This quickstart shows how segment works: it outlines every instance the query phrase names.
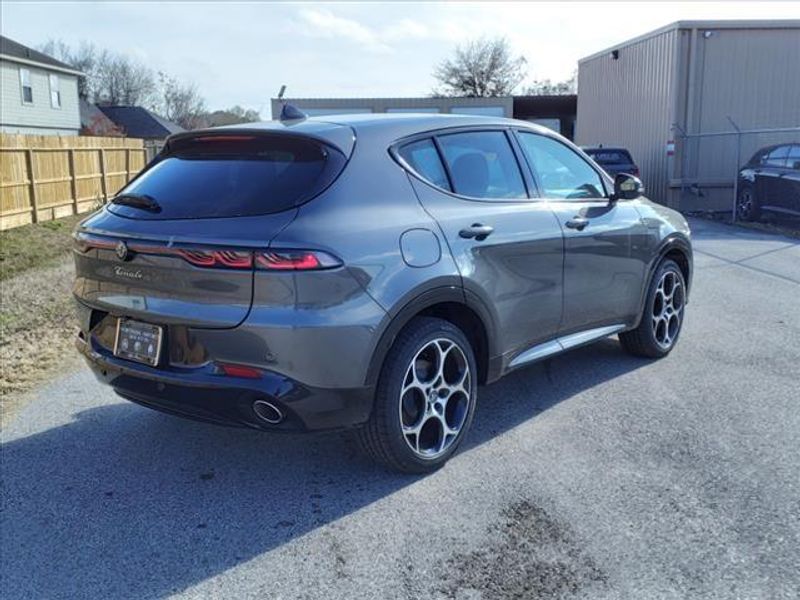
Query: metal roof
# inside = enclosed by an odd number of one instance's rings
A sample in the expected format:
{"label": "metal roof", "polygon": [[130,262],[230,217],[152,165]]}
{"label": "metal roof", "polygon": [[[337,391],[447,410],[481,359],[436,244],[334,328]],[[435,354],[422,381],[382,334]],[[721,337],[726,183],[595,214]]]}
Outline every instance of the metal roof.
{"label": "metal roof", "polygon": [[578,64],[607,55],[614,50],[625,48],[666,32],[678,29],[789,29],[800,28],[800,20],[789,19],[785,20],[699,20],[677,21],[609,47],[578,60]]}

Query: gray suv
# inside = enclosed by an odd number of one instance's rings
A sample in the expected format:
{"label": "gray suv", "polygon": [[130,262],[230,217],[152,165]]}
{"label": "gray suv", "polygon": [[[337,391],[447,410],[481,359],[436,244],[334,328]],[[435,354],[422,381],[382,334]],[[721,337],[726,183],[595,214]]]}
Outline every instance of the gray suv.
{"label": "gray suv", "polygon": [[407,472],[427,472],[443,464],[462,443],[473,417],[478,388],[517,368],[616,333],[625,351],[655,359],[671,352],[681,330],[692,270],[689,229],[682,215],[642,198],[640,182],[630,174],[613,181],[577,147],[550,131],[524,122],[465,115],[348,115],[192,131],[171,137],[157,158],[100,211],[81,222],[74,235],[77,276],[74,287],[80,322],[78,346],[97,376],[125,399],[162,411],[214,423],[281,432],[355,428],[367,452],[390,467]]}

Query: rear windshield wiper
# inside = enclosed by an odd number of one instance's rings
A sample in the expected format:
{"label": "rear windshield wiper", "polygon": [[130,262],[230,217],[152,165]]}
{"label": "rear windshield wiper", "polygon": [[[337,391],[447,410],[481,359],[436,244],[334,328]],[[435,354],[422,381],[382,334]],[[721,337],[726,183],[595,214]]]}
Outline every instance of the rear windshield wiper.
{"label": "rear windshield wiper", "polygon": [[134,207],[153,212],[161,212],[161,207],[155,199],[149,195],[143,194],[124,193],[116,196],[110,200],[111,203],[116,204]]}

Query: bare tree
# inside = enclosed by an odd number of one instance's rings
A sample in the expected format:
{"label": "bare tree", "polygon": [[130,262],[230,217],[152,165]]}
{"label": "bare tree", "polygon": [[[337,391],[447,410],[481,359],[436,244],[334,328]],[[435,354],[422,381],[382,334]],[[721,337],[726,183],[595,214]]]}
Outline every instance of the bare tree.
{"label": "bare tree", "polygon": [[157,103],[157,87],[155,74],[152,69],[123,55],[103,51],[98,58],[95,95],[95,101],[112,105],[144,106],[152,109]]}
{"label": "bare tree", "polygon": [[212,127],[243,123],[256,122],[261,120],[259,112],[254,109],[245,109],[238,105],[232,107],[224,110],[218,110],[205,114],[202,119],[204,127]]}
{"label": "bare tree", "polygon": [[61,40],[52,39],[39,47],[40,51],[69,65],[83,74],[78,79],[78,92],[80,97],[84,99],[93,99],[95,92],[94,87],[96,80],[96,73],[98,52],[95,46],[91,43],[83,41],[75,50]]}
{"label": "bare tree", "polygon": [[514,56],[506,38],[487,39],[481,38],[469,42],[465,45],[457,47],[453,57],[442,62],[435,68],[434,77],[441,83],[441,88],[435,91],[433,95],[475,97],[492,97],[510,95],[525,77],[526,59],[522,56]]}
{"label": "bare tree", "polygon": [[186,129],[193,129],[203,125],[203,118],[205,114],[205,101],[200,95],[195,84],[191,83],[182,83],[173,77],[160,72],[159,77],[161,96],[160,112],[166,118],[180,125]]}
{"label": "bare tree", "polygon": [[[189,130],[202,125],[206,114],[205,102],[195,84],[182,82],[160,71],[157,76],[151,68],[122,54],[98,49],[91,43],[83,42],[75,49],[60,40],[51,40],[39,47],[41,51],[72,66],[84,74],[79,79],[79,95],[90,102],[101,104],[141,106],[151,109]],[[229,110],[231,122],[243,122],[259,120],[258,112],[236,106]]]}
{"label": "bare tree", "polygon": [[577,73],[573,73],[569,79],[559,82],[554,82],[549,79],[540,80],[536,80],[524,90],[526,95],[568,95],[577,93]]}
{"label": "bare tree", "polygon": [[91,43],[83,42],[75,49],[60,40],[50,40],[39,47],[41,51],[72,66],[84,74],[79,79],[79,95],[91,102],[119,105],[139,105],[151,108],[157,100],[157,91],[156,78],[152,69],[122,54],[98,49]]}

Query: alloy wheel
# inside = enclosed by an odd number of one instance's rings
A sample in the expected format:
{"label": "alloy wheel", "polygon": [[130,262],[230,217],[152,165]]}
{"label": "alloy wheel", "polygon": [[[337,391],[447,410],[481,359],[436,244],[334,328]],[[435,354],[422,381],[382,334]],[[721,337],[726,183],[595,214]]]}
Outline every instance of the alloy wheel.
{"label": "alloy wheel", "polygon": [[743,189],[739,194],[737,205],[738,214],[740,218],[747,220],[752,216],[754,202],[752,190],[747,189]]}
{"label": "alloy wheel", "polygon": [[467,419],[471,402],[472,374],[465,354],[458,344],[449,339],[439,338],[427,343],[417,351],[407,368],[399,400],[399,412],[403,436],[407,444],[417,456],[427,459],[434,459],[447,451],[460,434]]}
{"label": "alloy wheel", "polygon": [[685,302],[685,292],[683,284],[678,274],[673,271],[666,271],[661,278],[656,289],[652,309],[652,324],[654,337],[658,345],[663,349],[669,349],[673,344],[680,330]]}

